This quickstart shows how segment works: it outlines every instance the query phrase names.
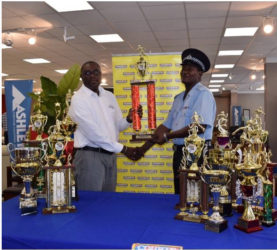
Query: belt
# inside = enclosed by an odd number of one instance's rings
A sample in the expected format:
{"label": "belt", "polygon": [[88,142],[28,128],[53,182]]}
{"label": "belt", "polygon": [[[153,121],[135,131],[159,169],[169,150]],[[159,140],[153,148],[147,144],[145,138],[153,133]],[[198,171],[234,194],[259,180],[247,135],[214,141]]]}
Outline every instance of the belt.
{"label": "belt", "polygon": [[174,144],[173,147],[173,151],[182,151],[182,150],[184,146],[185,145],[180,145]]}
{"label": "belt", "polygon": [[88,146],[86,146],[82,148],[74,148],[77,150],[81,150],[92,151],[108,154],[114,154],[114,152],[111,152],[101,148],[96,148]]}

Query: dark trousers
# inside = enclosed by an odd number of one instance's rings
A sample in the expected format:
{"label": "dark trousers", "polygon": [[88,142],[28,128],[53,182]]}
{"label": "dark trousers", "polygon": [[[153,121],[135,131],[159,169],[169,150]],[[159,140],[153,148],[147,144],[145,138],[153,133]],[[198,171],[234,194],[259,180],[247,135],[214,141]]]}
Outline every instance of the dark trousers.
{"label": "dark trousers", "polygon": [[182,150],[183,146],[178,146],[174,145],[173,163],[173,167],[174,181],[174,192],[175,194],[179,194],[180,192],[180,187],[179,174],[178,169],[179,171],[181,163],[183,156],[183,152]]}

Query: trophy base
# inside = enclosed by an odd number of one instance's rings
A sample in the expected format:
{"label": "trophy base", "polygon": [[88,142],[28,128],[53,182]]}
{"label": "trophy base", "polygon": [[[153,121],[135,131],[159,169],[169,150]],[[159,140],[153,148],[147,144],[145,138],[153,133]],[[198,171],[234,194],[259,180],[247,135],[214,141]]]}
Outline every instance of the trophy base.
{"label": "trophy base", "polygon": [[130,142],[141,142],[146,141],[152,138],[152,134],[150,133],[143,133],[141,134],[133,134],[132,136],[132,140],[131,138]]}
{"label": "trophy base", "polygon": [[54,214],[65,213],[69,213],[76,212],[77,210],[75,206],[59,206],[61,207],[56,207],[44,208],[42,212],[44,214]]}
{"label": "trophy base", "polygon": [[40,193],[38,192],[36,196],[38,197],[36,198],[46,198],[46,196],[47,198],[46,193]]}
{"label": "trophy base", "polygon": [[221,222],[216,222],[209,220],[207,220],[205,224],[205,230],[219,233],[223,231],[227,228],[228,222],[227,224],[227,220],[225,220]]}
{"label": "trophy base", "polygon": [[36,214],[38,212],[37,209],[37,201],[35,197],[25,198],[27,197],[21,197],[20,200],[19,206],[21,210],[21,215],[23,216],[32,214]]}
{"label": "trophy base", "polygon": [[219,210],[220,215],[225,217],[229,217],[233,215],[232,210],[232,204],[230,203],[219,203],[219,207],[220,211]]}
{"label": "trophy base", "polygon": [[263,230],[261,226],[259,224],[259,220],[257,219],[251,221],[247,221],[241,218],[238,219],[238,225],[237,223],[234,227],[238,229],[247,233],[255,232],[258,231]]}
{"label": "trophy base", "polygon": [[275,225],[276,224],[273,220],[271,221],[264,221],[263,219],[262,224],[263,226],[270,227]]}
{"label": "trophy base", "polygon": [[203,222],[200,216],[201,215],[195,214],[194,215],[186,212],[181,212],[177,214],[174,218],[178,220],[193,222],[199,223]]}
{"label": "trophy base", "polygon": [[272,210],[272,218],[275,222],[277,219],[277,210],[273,209]]}
{"label": "trophy base", "polygon": [[37,207],[21,207],[21,216],[36,214],[38,213]]}

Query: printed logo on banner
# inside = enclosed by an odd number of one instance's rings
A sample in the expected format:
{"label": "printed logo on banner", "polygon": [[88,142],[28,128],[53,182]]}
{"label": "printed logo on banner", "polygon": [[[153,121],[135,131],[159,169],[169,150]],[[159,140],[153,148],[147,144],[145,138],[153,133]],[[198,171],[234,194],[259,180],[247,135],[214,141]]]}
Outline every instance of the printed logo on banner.
{"label": "printed logo on banner", "polygon": [[163,83],[172,82],[174,80],[170,79],[160,79],[160,82]]}
{"label": "printed logo on banner", "polygon": [[126,68],[127,68],[127,65],[115,65],[115,68],[121,68],[119,69]]}
{"label": "printed logo on banner", "polygon": [[13,81],[5,81],[5,88],[6,102],[7,112],[8,134],[9,142],[13,143],[17,147],[23,147],[23,142],[26,138],[26,134],[29,124],[31,108],[31,99],[28,94],[32,92],[33,86],[33,80],[15,80]]}
{"label": "printed logo on banner", "polygon": [[126,80],[116,80],[115,82],[119,84],[124,83],[128,83],[128,81]]}
{"label": "printed logo on banner", "polygon": [[169,75],[174,75],[179,74],[179,71],[167,71],[166,74]]}

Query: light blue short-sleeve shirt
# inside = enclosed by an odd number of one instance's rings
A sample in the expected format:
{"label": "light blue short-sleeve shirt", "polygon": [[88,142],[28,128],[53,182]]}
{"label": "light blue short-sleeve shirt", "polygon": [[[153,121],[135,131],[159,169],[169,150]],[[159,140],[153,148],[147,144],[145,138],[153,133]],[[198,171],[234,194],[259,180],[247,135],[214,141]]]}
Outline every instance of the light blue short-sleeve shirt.
{"label": "light blue short-sleeve shirt", "polygon": [[[206,129],[204,133],[199,135],[206,140],[211,140],[216,112],[216,104],[213,95],[209,89],[200,83],[197,83],[189,92],[184,101],[184,97],[185,91],[175,96],[174,102],[166,120],[163,124],[165,126],[173,131],[181,129],[191,124],[194,112],[201,116],[203,120],[200,124],[205,124],[207,125]],[[172,143],[179,145],[184,145],[184,138],[175,138]]]}

